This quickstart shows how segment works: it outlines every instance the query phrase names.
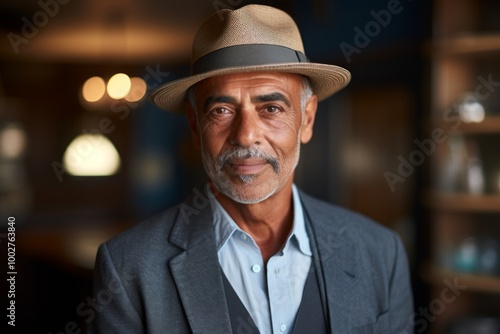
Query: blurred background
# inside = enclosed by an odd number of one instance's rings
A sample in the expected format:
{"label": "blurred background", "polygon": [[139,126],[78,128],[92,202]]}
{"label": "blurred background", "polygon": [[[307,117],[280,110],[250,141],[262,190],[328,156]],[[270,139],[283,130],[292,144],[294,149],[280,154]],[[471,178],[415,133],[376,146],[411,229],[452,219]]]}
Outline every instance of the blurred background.
{"label": "blurred background", "polygon": [[[7,268],[8,217],[15,217],[16,239],[16,327],[7,332],[32,333],[71,333],[85,330],[92,307],[92,269],[98,245],[115,234],[175,204],[205,184],[205,178],[198,152],[194,150],[185,118],[156,109],[147,101],[147,93],[159,85],[188,74],[191,41],[201,21],[220,8],[235,9],[251,3],[269,4],[290,13],[300,28],[307,55],[312,61],[341,65],[352,72],[352,83],[340,93],[320,104],[312,142],[304,146],[295,182],[309,194],[363,213],[401,234],[410,257],[416,312],[409,320],[417,333],[500,333],[500,62],[500,5],[497,1],[453,0],[420,1],[402,0],[287,0],[265,1],[228,0],[186,1],[152,0],[54,0],[24,1],[4,0],[0,1],[0,195],[2,268]],[[10,289],[2,278],[2,294]]]}

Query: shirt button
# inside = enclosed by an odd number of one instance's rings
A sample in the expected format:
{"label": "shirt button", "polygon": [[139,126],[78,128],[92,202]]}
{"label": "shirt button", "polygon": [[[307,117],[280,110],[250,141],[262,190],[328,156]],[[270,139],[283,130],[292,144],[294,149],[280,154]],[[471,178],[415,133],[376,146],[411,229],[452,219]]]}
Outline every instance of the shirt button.
{"label": "shirt button", "polygon": [[280,326],[281,333],[282,331],[283,333],[286,329],[286,326],[283,322]]}
{"label": "shirt button", "polygon": [[247,235],[245,233],[241,233],[240,236],[243,241],[246,241],[247,239]]}
{"label": "shirt button", "polygon": [[256,264],[252,266],[252,271],[256,273],[260,272],[261,268],[258,264]]}
{"label": "shirt button", "polygon": [[274,271],[276,276],[277,275],[281,272],[280,271],[277,267]]}

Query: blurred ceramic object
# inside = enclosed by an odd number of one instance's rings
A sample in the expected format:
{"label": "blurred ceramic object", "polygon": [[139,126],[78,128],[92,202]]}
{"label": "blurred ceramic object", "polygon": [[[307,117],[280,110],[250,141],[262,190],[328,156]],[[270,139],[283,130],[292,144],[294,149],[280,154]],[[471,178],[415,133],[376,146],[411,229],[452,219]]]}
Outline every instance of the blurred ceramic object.
{"label": "blurred ceramic object", "polygon": [[474,194],[483,194],[485,187],[485,180],[482,161],[481,161],[479,153],[479,148],[476,142],[472,141],[467,141],[467,158],[466,181],[466,189],[469,193]]}
{"label": "blurred ceramic object", "polygon": [[479,249],[478,244],[476,238],[470,237],[471,238],[464,239],[459,246],[456,252],[454,263],[455,270],[460,272],[464,272],[471,273],[476,271],[478,267],[479,261]]}
{"label": "blurred ceramic object", "polygon": [[479,123],[483,121],[485,117],[485,110],[483,106],[477,98],[474,93],[468,93],[464,95],[462,100],[457,104],[456,109],[462,121],[466,123]]}
{"label": "blurred ceramic object", "polygon": [[464,175],[466,170],[466,152],[465,141],[462,135],[457,134],[451,137],[446,143],[446,152],[439,164],[439,177],[437,181],[440,189],[447,192],[455,192],[463,190]]}
{"label": "blurred ceramic object", "polygon": [[498,242],[492,239],[486,239],[481,248],[481,252],[480,256],[479,265],[481,273],[495,275],[500,273],[500,247]]}

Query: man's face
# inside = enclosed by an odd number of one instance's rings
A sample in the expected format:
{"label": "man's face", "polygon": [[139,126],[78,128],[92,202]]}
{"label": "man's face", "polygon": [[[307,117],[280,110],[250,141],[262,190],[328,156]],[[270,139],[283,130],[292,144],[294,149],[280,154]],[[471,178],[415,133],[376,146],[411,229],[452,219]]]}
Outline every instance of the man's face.
{"label": "man's face", "polygon": [[317,102],[315,95],[309,100],[303,112],[301,108],[302,81],[297,74],[267,73],[239,73],[209,78],[197,84],[195,90],[196,112],[188,107],[188,114],[196,145],[201,149],[204,166],[209,178],[219,191],[236,202],[248,204],[259,203],[280,191],[284,185],[292,182],[294,170],[298,162],[300,153],[300,144],[308,142],[311,137]]}

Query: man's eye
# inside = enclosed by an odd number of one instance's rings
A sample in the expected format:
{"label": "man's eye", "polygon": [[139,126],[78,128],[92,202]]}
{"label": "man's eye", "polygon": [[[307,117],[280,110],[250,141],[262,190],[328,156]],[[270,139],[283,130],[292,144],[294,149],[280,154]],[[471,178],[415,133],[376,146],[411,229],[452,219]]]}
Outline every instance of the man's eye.
{"label": "man's eye", "polygon": [[224,107],[217,107],[219,108],[214,108],[210,113],[214,115],[222,115],[229,114],[230,112],[230,110]]}
{"label": "man's eye", "polygon": [[281,111],[281,108],[277,106],[271,105],[272,106],[267,106],[265,107],[265,111],[268,113],[277,113]]}

